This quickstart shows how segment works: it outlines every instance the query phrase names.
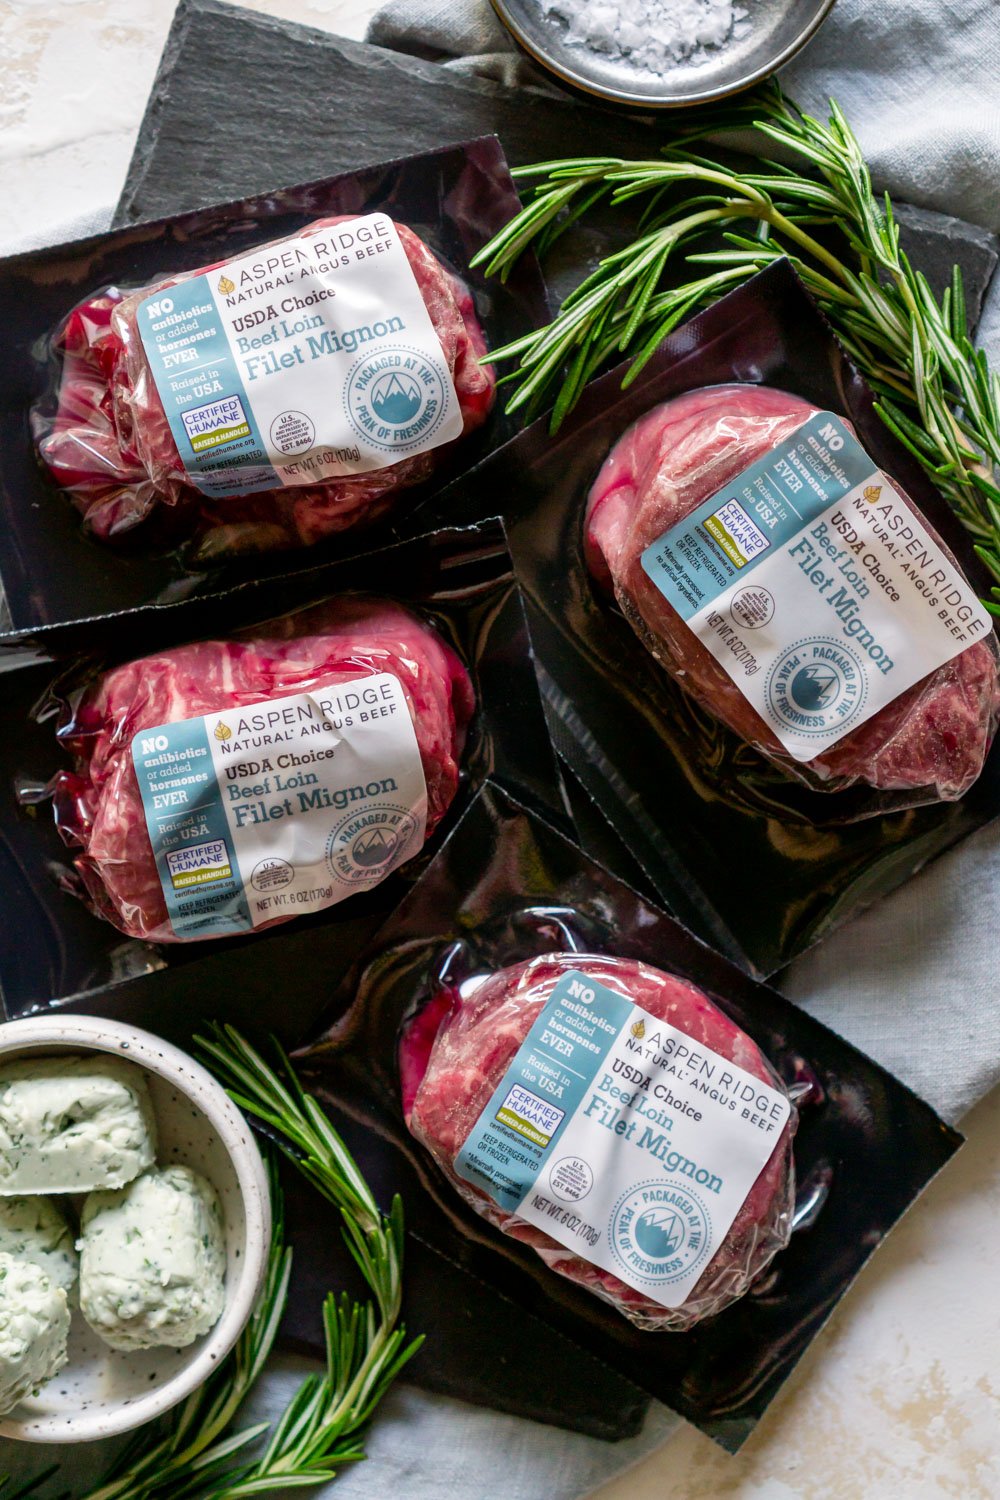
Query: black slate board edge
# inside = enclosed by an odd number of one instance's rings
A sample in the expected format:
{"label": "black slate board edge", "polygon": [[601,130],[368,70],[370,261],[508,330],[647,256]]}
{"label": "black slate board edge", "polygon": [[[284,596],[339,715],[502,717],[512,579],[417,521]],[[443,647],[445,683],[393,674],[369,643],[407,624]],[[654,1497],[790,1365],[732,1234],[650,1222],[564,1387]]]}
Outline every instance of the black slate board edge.
{"label": "black slate board edge", "polygon": [[[636,1435],[640,1430],[651,1400],[647,1393],[610,1366],[601,1357],[586,1350],[580,1343],[521,1310],[521,1314],[543,1332],[547,1357],[553,1340],[561,1346],[567,1356],[583,1365],[591,1365],[604,1381],[629,1388],[634,1394],[634,1406],[610,1407],[602,1414],[586,1419],[589,1434],[607,1441],[620,1441]],[[499,1293],[480,1277],[473,1274],[438,1247],[418,1234],[409,1233],[409,1237],[419,1243],[425,1251],[444,1262],[451,1273],[469,1279],[484,1296],[514,1307],[507,1297]],[[523,1416],[523,1404],[513,1399],[506,1400],[502,1392],[491,1393],[489,1408]],[[438,1377],[427,1375],[425,1388],[454,1396],[454,1390]],[[546,1425],[566,1426],[570,1431],[581,1431],[579,1410],[575,1410],[571,1421],[561,1420]]]}
{"label": "black slate board edge", "polygon": [[[385,72],[385,88],[406,91],[416,81],[461,99],[489,99],[510,103],[526,92],[480,75],[453,73],[423,58],[340,36],[326,30],[253,11],[218,0],[179,0],[153,84],[112,224],[118,228],[138,222],[145,216],[141,196],[161,149],[160,126],[172,102],[172,88],[176,70],[184,58],[192,28],[207,21],[216,25],[221,38],[237,24],[256,34],[265,45],[275,38],[318,47]],[[591,112],[607,121],[609,130],[626,137],[626,147],[643,156],[648,129],[637,120],[627,121],[618,113],[595,103]],[[579,105],[568,95],[564,100],[549,92],[537,94],[537,101],[564,114],[567,124],[579,116]],[[270,182],[273,190],[290,185],[281,179]],[[208,196],[192,207],[214,201]],[[177,195],[176,181],[170,191]]]}
{"label": "black slate board edge", "polygon": [[[111,648],[131,621],[150,625],[165,644],[181,644],[170,633],[172,618],[199,622],[183,630],[182,640],[193,640],[211,629],[214,616],[247,597],[277,595],[294,586],[301,607],[310,600],[324,597],[324,577],[333,571],[349,575],[353,563],[377,564],[382,553],[390,558],[402,543],[423,537],[435,545],[452,538],[457,546],[473,547],[480,537],[485,548],[496,538],[506,548],[506,530],[501,516],[493,515],[464,524],[429,527],[404,538],[380,535],[377,540],[344,556],[286,569],[259,577],[243,578],[208,593],[143,603],[110,612],[97,613],[69,621],[54,621],[0,634],[0,670],[7,652],[20,666],[28,649],[34,652],[32,660],[50,660],[87,655]],[[291,605],[275,612],[290,612]]]}
{"label": "black slate board edge", "polygon": [[640,795],[625,783],[578,715],[569,699],[561,692],[540,663],[535,662],[549,729],[564,775],[570,775],[586,802],[574,802],[574,816],[582,847],[607,869],[620,873],[625,881],[641,892],[648,892],[653,903],[662,903],[694,932],[707,935],[718,951],[759,978],[766,977],[749,959],[739,941],[700,886],[692,883],[691,876],[674,846],[656,837],[656,877],[645,861],[642,840],[630,841],[626,834],[648,829]]}
{"label": "black slate board edge", "polygon": [[128,243],[131,230],[148,235],[149,231],[174,227],[179,219],[195,215],[215,213],[225,217],[235,209],[244,209],[249,216],[254,216],[267,209],[270,199],[277,195],[320,188],[340,178],[376,171],[390,173],[415,156],[431,156],[495,142],[502,153],[502,146],[495,131],[484,131],[461,140],[444,140],[438,146],[417,152],[403,152],[397,156],[359,163],[356,168],[334,171],[323,177],[307,177],[302,180],[277,182],[246,195],[238,194],[223,199],[209,198],[197,205],[141,219],[120,219],[117,213],[108,229],[97,231],[87,236],[20,250],[8,255],[0,255],[0,267],[16,267],[23,262],[32,262],[41,256],[56,257],[63,252],[81,255],[91,249],[102,249],[112,236],[124,245]]}

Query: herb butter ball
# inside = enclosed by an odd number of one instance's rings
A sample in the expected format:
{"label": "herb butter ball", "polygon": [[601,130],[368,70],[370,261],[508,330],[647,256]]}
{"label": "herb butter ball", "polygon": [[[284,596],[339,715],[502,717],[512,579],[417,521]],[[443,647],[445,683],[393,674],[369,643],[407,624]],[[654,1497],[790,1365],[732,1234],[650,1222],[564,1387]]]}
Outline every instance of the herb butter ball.
{"label": "herb butter ball", "polygon": [[77,1256],[72,1232],[64,1214],[50,1198],[30,1196],[26,1197],[0,1197],[0,1251],[15,1258],[32,1262],[46,1272],[56,1286],[61,1286],[68,1296],[72,1292],[77,1276]]}
{"label": "herb butter ball", "polygon": [[183,1165],[147,1171],[123,1189],[91,1193],[83,1206],[80,1271],[80,1306],[88,1325],[112,1348],[127,1350],[163,1346],[183,1348],[211,1329],[223,1311],[226,1260],[221,1207],[215,1190],[203,1177]]}
{"label": "herb butter ball", "polygon": [[0,1195],[85,1192],[100,1188],[118,1188],[131,1180],[155,1160],[155,1125],[145,1079],[140,1069],[116,1057],[58,1056],[23,1058],[0,1068]]}
{"label": "herb butter ball", "polygon": [[67,1343],[70,1321],[66,1292],[37,1264],[0,1251],[0,1413],[6,1413],[61,1369],[67,1361]]}

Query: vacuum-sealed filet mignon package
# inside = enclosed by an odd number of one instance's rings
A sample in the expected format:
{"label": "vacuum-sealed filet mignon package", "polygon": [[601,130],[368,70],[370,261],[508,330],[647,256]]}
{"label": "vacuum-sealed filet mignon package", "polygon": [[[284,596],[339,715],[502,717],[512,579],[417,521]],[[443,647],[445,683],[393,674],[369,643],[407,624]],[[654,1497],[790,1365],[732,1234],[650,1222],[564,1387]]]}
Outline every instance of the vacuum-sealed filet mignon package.
{"label": "vacuum-sealed filet mignon package", "polygon": [[593,382],[555,437],[543,418],[419,511],[438,524],[470,504],[504,508],[515,562],[528,603],[544,699],[559,752],[641,866],[652,888],[688,923],[759,972],[771,972],[1000,809],[995,737],[1000,698],[997,637],[976,592],[985,584],[971,543],[941,497],[873,410],[873,397],[786,262],[779,262],[678,329],[625,389],[625,366]]}
{"label": "vacuum-sealed filet mignon package", "polygon": [[400,1047],[401,1094],[407,1127],[434,1155],[467,1203],[506,1233],[532,1246],[548,1266],[603,1298],[641,1329],[681,1331],[722,1310],[748,1290],[789,1238],[794,1204],[792,1141],[796,1119],[787,1092],[756,1044],[690,982],[633,960],[572,952],[549,954],[494,972],[473,989],[442,988],[405,1030]]}
{"label": "vacuum-sealed filet mignon package", "polygon": [[380,881],[418,852],[447,811],[458,787],[460,759],[475,700],[469,672],[431,623],[391,600],[350,593],[221,640],[199,641],[123,663],[94,679],[58,733],[77,761],[73,771],[59,773],[51,786],[57,825],[69,844],[83,850],[74,863],[94,906],[127,935],[162,943],[260,929],[336,903]]}
{"label": "vacuum-sealed filet mignon package", "polygon": [[591,488],[584,526],[591,574],[611,585],[623,612],[653,654],[703,707],[788,772],[831,791],[859,783],[921,801],[953,800],[969,789],[982,770],[1000,708],[997,641],[988,614],[938,537],[886,474],[876,470],[845,422],[782,390],[748,384],[700,387],[652,409],[617,441]]}
{"label": "vacuum-sealed filet mignon package", "polygon": [[[305,1082],[338,1110],[369,1179],[405,1197],[410,1235],[482,1282],[485,1325],[529,1313],[672,1406],[730,1448],[740,1445],[851,1281],[910,1202],[952,1153],[960,1139],[901,1083],[767,986],[755,981],[586,855],[539,815],[487,783],[418,881],[335,988],[324,1032],[298,1059]],[[323,1250],[311,1246],[308,1275],[318,1276]],[[303,1315],[299,1337],[315,1337]]]}
{"label": "vacuum-sealed filet mignon package", "polygon": [[518,429],[496,403],[487,351],[536,325],[548,315],[544,285],[533,261],[504,289],[488,285],[468,262],[518,205],[500,144],[488,138],[9,259],[0,266],[0,301],[9,345],[4,367],[0,494],[4,515],[0,570],[15,630],[175,598],[287,568],[290,551],[328,542],[324,556],[379,544],[378,521],[475,463]]}
{"label": "vacuum-sealed filet mignon package", "polygon": [[235,589],[223,597],[122,614],[97,622],[89,656],[11,669],[5,674],[3,783],[7,789],[0,812],[7,912],[0,970],[8,1013],[86,993],[90,1010],[101,1008],[100,987],[145,974],[155,989],[180,990],[191,953],[211,953],[230,977],[210,990],[247,1012],[242,996],[291,971],[306,1015],[324,991],[320,958],[292,972],[278,951],[286,924],[289,950],[337,942],[336,929],[377,922],[413,877],[425,844],[488,772],[499,776],[561,817],[563,805],[532,668],[526,630],[500,522],[413,540],[355,560]]}
{"label": "vacuum-sealed filet mignon package", "polygon": [[482,426],[492,406],[494,378],[480,361],[487,347],[470,292],[406,226],[376,213],[330,216],[308,225],[299,233],[126,295],[108,288],[76,307],[55,337],[62,363],[55,417],[36,420],[40,456],[56,483],[71,493],[92,535],[106,542],[142,523],[156,504],[198,506],[191,531],[205,534],[203,551],[264,550],[310,542],[373,520],[398,493],[431,475],[434,450]]}

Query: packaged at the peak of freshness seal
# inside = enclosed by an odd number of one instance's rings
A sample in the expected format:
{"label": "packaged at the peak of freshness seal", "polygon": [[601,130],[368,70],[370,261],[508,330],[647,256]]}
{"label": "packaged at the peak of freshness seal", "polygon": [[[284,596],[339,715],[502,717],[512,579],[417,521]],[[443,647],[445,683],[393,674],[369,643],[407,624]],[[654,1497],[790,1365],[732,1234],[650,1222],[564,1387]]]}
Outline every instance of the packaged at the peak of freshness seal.
{"label": "packaged at the peak of freshness seal", "polygon": [[12,258],[0,263],[0,303],[9,349],[0,385],[7,415],[0,461],[0,499],[4,520],[0,567],[15,630],[132,607],[288,567],[289,552],[328,543],[327,554],[378,544],[377,524],[478,461],[519,427],[494,400],[494,374],[481,357],[546,319],[545,284],[531,261],[503,289],[487,284],[469,261],[518,205],[500,143],[487,138]]}
{"label": "packaged at the peak of freshness seal", "polygon": [[[401,1192],[424,1283],[412,1291],[422,1307],[448,1303],[448,1284],[479,1283],[482,1295],[456,1329],[448,1316],[424,1359],[445,1364],[455,1339],[486,1348],[503,1328],[504,1368],[469,1380],[470,1394],[503,1405],[511,1364],[537,1359],[548,1333],[571,1340],[735,1449],[744,1440],[844,1291],[912,1200],[960,1142],[911,1091],[816,1020],[751,978],[586,855],[535,813],[487,783],[422,875],[355,962],[342,964],[323,1034],[299,1055],[304,1082],[331,1105],[359,1162],[386,1202]],[[310,1283],[329,1273],[329,1248],[312,1243],[305,1252]],[[305,1307],[292,1313],[292,1330],[313,1343],[317,1332]],[[551,1417],[536,1395],[530,1415]]]}
{"label": "packaged at the peak of freshness seal", "polygon": [[1000,810],[1000,765],[993,747],[1000,703],[1000,653],[989,615],[976,595],[988,586],[967,534],[916,463],[875,414],[872,395],[787,263],[779,262],[673,332],[630,386],[621,387],[627,365],[592,382],[555,437],[543,418],[419,510],[421,522],[446,520],[473,505],[504,508],[515,563],[528,603],[543,694],[559,752],[663,898],[689,923],[760,972],[769,973]]}
{"label": "packaged at the peak of freshness seal", "polygon": [[0,973],[8,1015],[145,973],[160,987],[197,952],[226,953],[233,976],[220,992],[240,1012],[245,984],[253,991],[284,972],[280,936],[295,950],[308,938],[316,957],[292,972],[307,1015],[323,990],[321,951],[340,927],[377,921],[413,877],[426,843],[453,818],[484,774],[498,774],[560,816],[561,798],[537,693],[523,616],[499,522],[413,540],[351,561],[236,589],[223,596],[107,618],[88,657],[9,670],[5,675],[0,851],[6,906]]}

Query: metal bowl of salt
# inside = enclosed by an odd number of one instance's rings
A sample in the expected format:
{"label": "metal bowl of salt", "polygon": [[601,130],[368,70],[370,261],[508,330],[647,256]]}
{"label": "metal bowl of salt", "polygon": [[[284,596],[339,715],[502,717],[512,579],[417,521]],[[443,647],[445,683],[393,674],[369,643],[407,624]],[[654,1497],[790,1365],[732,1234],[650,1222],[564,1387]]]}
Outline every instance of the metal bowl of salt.
{"label": "metal bowl of salt", "polygon": [[790,59],[813,36],[831,10],[836,0],[491,0],[496,12],[523,50],[560,81],[599,98],[642,109],[673,108],[707,102],[739,91],[766,77]]}

